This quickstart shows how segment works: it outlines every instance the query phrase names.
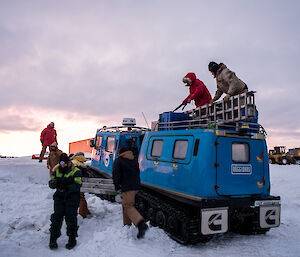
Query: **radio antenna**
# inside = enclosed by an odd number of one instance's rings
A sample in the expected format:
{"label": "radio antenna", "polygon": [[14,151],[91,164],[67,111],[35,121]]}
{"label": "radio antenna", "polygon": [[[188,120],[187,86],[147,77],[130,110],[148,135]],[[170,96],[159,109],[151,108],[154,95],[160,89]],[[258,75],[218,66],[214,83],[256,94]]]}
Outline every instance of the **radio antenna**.
{"label": "radio antenna", "polygon": [[147,125],[147,126],[149,130],[149,125],[145,116],[143,112],[142,113],[143,117]]}

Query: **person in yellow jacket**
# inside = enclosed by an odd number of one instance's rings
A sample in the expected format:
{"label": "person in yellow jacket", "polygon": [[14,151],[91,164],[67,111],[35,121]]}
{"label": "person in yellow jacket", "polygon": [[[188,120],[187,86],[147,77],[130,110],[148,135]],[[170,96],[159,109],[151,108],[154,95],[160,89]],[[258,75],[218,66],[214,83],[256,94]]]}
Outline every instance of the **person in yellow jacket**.
{"label": "person in yellow jacket", "polygon": [[80,198],[80,188],[82,184],[82,179],[81,170],[73,165],[66,153],[62,153],[60,156],[60,161],[58,165],[52,169],[51,177],[49,183],[49,187],[52,189],[57,189],[53,196],[54,204],[54,213],[50,216],[51,223],[49,231],[50,231],[50,241],[49,245],[50,249],[55,249],[58,247],[57,242],[57,238],[60,237],[63,220],[65,218],[66,223],[67,227],[67,234],[69,237],[68,243],[66,245],[66,249],[71,249],[75,246],[77,242],[76,240],[78,228],[77,221],[77,210],[79,206]]}
{"label": "person in yellow jacket", "polygon": [[[87,161],[85,157],[83,152],[79,152],[70,158],[75,167],[78,167],[80,170],[81,168],[82,173],[84,173],[86,166],[85,162]],[[85,218],[91,214],[87,206],[87,204],[84,193],[82,192],[81,191],[80,195],[79,214],[84,218]]]}

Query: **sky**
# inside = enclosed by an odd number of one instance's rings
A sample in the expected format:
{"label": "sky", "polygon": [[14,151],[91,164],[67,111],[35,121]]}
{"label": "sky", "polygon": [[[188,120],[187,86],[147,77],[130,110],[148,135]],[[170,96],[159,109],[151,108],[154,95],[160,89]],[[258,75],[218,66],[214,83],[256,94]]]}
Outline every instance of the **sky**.
{"label": "sky", "polygon": [[250,90],[256,91],[256,103],[259,113],[259,121],[268,133],[267,141],[269,148],[278,145],[285,145],[289,148],[300,147],[300,135],[299,102],[297,64],[300,58],[300,41],[299,24],[300,2],[291,0],[287,1],[270,0],[250,1],[241,0],[183,1],[170,0],[160,1],[117,0],[113,1],[95,0],[83,1],[27,1],[1,0],[0,8],[0,155],[12,155],[21,156],[39,153],[41,149],[39,137],[43,128],[53,121],[58,134],[59,148],[68,152],[68,142],[94,137],[96,130],[104,125],[120,125],[123,117],[135,117],[139,126],[146,126],[142,113],[144,113],[149,123],[158,119],[159,113],[172,110],[179,105],[188,94],[188,89],[182,84],[182,78],[189,72],[194,72],[205,84],[213,96],[216,89],[216,83],[207,68],[209,61],[223,62],[247,84]]}

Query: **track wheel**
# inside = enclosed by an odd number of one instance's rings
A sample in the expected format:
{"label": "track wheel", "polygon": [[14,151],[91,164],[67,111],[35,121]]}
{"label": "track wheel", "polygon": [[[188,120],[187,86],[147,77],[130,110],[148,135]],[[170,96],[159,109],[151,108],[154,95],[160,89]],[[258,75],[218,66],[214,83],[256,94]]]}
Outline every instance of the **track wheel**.
{"label": "track wheel", "polygon": [[178,230],[178,223],[177,219],[173,216],[169,216],[167,220],[167,224],[170,231],[174,233],[176,233]]}
{"label": "track wheel", "polygon": [[282,159],[282,164],[284,165],[288,164],[288,160],[285,158]]}
{"label": "track wheel", "polygon": [[166,216],[163,211],[158,211],[156,214],[155,220],[159,227],[161,228],[165,228],[166,226]]}
{"label": "track wheel", "polygon": [[142,199],[138,199],[136,205],[137,209],[143,217],[147,216],[145,215],[146,213],[146,207],[144,201]]}
{"label": "track wheel", "polygon": [[154,208],[151,207],[148,209],[147,216],[150,221],[151,225],[155,226],[157,225],[155,221],[155,212]]}
{"label": "track wheel", "polygon": [[183,219],[180,224],[180,230],[179,232],[182,238],[182,240],[183,244],[187,244],[189,241],[189,236],[188,225],[188,221],[187,219]]}

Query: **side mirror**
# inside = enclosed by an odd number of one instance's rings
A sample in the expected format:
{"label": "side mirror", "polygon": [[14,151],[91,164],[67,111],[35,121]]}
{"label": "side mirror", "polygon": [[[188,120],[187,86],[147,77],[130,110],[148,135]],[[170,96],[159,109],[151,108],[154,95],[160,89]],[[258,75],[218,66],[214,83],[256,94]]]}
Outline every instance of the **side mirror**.
{"label": "side mirror", "polygon": [[91,141],[90,139],[90,146],[91,148],[95,147],[95,143],[93,138]]}

